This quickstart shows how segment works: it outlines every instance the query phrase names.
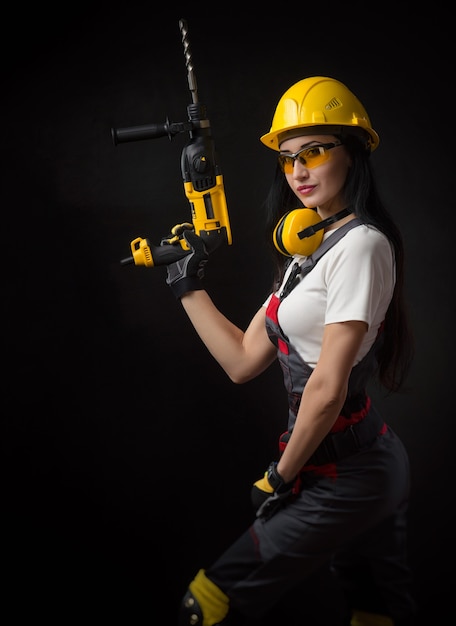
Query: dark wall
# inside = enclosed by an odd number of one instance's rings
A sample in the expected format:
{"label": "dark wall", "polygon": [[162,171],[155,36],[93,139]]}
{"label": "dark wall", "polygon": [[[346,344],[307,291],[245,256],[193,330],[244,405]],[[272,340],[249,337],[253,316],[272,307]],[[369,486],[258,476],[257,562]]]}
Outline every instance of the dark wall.
{"label": "dark wall", "polygon": [[4,49],[3,95],[2,216],[7,226],[3,244],[6,375],[2,441],[7,590],[16,612],[29,611],[59,625],[87,615],[108,619],[121,616],[125,623],[139,623],[141,614],[152,616],[161,604],[173,622],[177,604],[189,579],[251,522],[250,487],[276,453],[276,439],[287,415],[280,373],[275,367],[244,387],[231,384],[204,348],[165,283],[165,269],[122,266],[120,260],[130,255],[130,242],[140,235],[157,244],[173,225],[191,218],[181,182],[180,157],[186,135],[113,146],[110,128],[185,120],[190,94],[178,20],[186,17],[200,100],[206,103],[223,171],[234,244],[217,252],[207,269],[207,286],[216,303],[234,321],[244,327],[264,298],[269,284],[269,262],[261,237],[261,207],[275,163],[274,156],[258,140],[269,128],[278,97],[293,83],[309,75],[330,75],[345,82],[365,105],[382,141],[373,158],[382,195],[403,229],[408,255],[407,291],[418,348],[407,394],[377,400],[391,426],[401,434],[410,454],[413,476],[409,548],[423,624],[432,623],[450,607],[450,576],[453,557],[454,489],[452,485],[453,381],[450,357],[454,344],[452,290],[454,279],[454,153],[447,116],[452,120],[446,15],[400,17],[383,5],[378,9],[353,2],[349,10],[290,5],[281,13],[243,18],[231,8],[201,11],[160,10],[156,17],[147,5],[128,4],[121,9],[76,9],[61,16],[38,12],[9,18],[14,44]]}

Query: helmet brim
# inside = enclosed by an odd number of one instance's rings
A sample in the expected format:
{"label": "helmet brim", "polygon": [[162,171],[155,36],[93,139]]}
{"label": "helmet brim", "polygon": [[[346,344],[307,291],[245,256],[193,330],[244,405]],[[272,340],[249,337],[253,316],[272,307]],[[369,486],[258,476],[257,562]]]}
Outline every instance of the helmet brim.
{"label": "helmet brim", "polygon": [[380,139],[378,135],[373,129],[360,126],[344,125],[301,124],[279,131],[272,131],[260,137],[260,141],[265,145],[273,150],[280,151],[280,144],[284,141],[291,138],[315,134],[328,135],[337,135],[342,137],[348,135],[354,135],[362,141],[366,143],[366,148],[372,152],[378,147]]}

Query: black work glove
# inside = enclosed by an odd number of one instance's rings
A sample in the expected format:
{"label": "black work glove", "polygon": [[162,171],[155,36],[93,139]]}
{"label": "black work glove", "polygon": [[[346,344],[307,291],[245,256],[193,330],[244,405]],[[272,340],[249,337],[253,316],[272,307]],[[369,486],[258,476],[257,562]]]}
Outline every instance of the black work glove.
{"label": "black work glove", "polygon": [[282,507],[291,496],[295,480],[285,483],[277,470],[277,462],[272,462],[262,478],[254,483],[251,493],[251,498],[257,517],[267,519],[273,515],[277,509]]}
{"label": "black work glove", "polygon": [[183,236],[190,247],[190,253],[177,261],[167,266],[167,275],[166,282],[170,287],[176,299],[180,299],[184,294],[190,291],[201,290],[204,288],[200,280],[204,277],[204,267],[208,259],[208,254],[204,243],[200,236],[190,230],[184,230]]}

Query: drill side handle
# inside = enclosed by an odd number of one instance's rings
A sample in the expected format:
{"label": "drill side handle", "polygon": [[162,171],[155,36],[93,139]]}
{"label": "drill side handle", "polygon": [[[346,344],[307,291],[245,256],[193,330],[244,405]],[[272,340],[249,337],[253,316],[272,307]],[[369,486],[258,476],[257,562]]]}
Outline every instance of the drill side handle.
{"label": "drill side handle", "polygon": [[192,130],[195,125],[191,122],[176,122],[172,123],[167,119],[164,124],[150,124],[130,127],[118,128],[111,128],[111,134],[114,145],[116,146],[121,143],[131,142],[159,138],[167,136],[171,141],[176,134]]}

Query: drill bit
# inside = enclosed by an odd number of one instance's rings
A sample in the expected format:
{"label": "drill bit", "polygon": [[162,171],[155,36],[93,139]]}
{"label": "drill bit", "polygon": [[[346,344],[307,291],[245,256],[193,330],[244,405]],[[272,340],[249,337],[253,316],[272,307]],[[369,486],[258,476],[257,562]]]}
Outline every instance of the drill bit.
{"label": "drill bit", "polygon": [[192,95],[192,100],[194,104],[198,103],[197,88],[196,78],[194,72],[192,57],[188,37],[187,38],[188,32],[187,22],[182,18],[179,22],[179,26],[182,36],[182,41],[184,48],[184,55],[186,60],[186,64],[188,76],[188,83],[190,91]]}

